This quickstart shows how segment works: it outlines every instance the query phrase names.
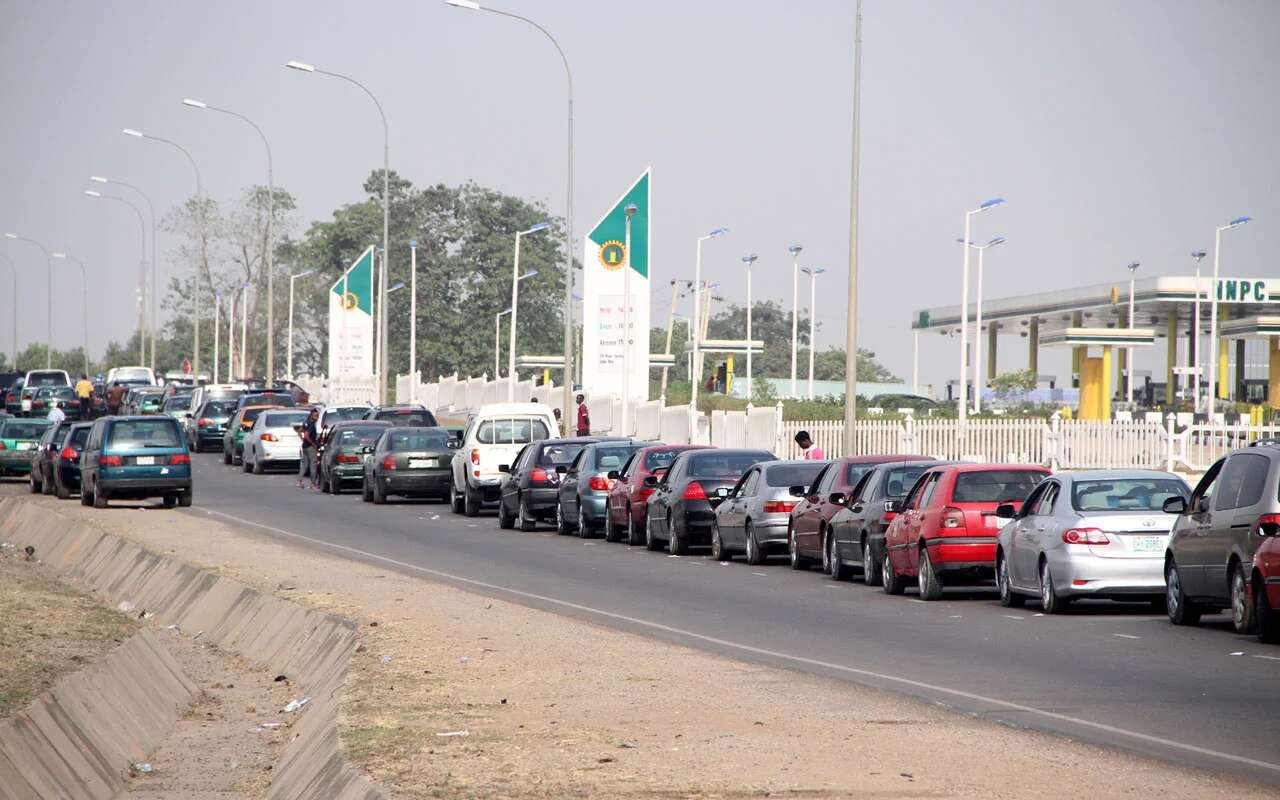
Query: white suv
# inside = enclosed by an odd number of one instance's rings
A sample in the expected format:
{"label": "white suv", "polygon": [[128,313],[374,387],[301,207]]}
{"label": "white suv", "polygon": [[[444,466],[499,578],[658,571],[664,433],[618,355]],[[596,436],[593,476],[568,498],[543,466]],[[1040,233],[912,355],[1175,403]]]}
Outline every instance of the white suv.
{"label": "white suv", "polygon": [[502,403],[483,406],[469,422],[461,443],[451,462],[452,472],[450,495],[452,511],[477,517],[482,502],[498,501],[502,474],[497,467],[511,464],[523,446],[533,441],[552,438],[558,429],[551,406],[535,403]]}

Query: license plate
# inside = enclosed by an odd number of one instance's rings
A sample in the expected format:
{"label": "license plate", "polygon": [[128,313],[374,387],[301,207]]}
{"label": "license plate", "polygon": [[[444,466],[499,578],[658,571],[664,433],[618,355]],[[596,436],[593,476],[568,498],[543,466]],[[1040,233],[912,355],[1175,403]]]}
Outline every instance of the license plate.
{"label": "license plate", "polygon": [[21,407],[23,411],[30,411],[32,407],[32,401],[25,399],[21,401]]}
{"label": "license plate", "polygon": [[29,442],[18,442],[16,449],[20,451],[30,450],[34,448],[35,443]]}
{"label": "license plate", "polygon": [[141,456],[135,458],[135,464],[147,466],[154,465],[156,462],[154,456]]}
{"label": "license plate", "polygon": [[1164,537],[1158,536],[1138,536],[1131,539],[1133,552],[1143,553],[1162,552],[1164,549]]}
{"label": "license plate", "polygon": [[419,459],[412,458],[408,460],[408,467],[411,469],[426,469],[438,467],[436,459],[432,459],[428,458],[424,459],[418,458]]}

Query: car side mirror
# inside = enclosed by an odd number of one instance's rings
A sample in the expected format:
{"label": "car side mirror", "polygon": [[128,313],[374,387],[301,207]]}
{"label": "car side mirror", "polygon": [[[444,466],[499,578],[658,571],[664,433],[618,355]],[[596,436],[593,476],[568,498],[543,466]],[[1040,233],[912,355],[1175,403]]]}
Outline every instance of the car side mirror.
{"label": "car side mirror", "polygon": [[1016,516],[1017,510],[1013,504],[1009,503],[1005,503],[998,506],[995,513],[998,518],[1003,519],[1012,519]]}
{"label": "car side mirror", "polygon": [[1186,499],[1180,496],[1166,498],[1162,505],[1162,509],[1165,513],[1178,514],[1185,514],[1188,508]]}
{"label": "car side mirror", "polygon": [[658,477],[654,475],[649,475],[644,478],[643,485],[650,488],[658,486]]}
{"label": "car side mirror", "polygon": [[843,493],[837,492],[829,495],[828,498],[828,502],[834,505],[844,505],[848,497]]}
{"label": "car side mirror", "polygon": [[611,470],[606,474],[607,479],[616,481],[620,479],[620,476],[617,470]]}
{"label": "car side mirror", "polygon": [[363,446],[360,451],[363,454],[370,454],[374,452],[374,448],[371,446]]}
{"label": "car side mirror", "polygon": [[903,500],[892,499],[890,500],[886,500],[884,504],[884,509],[885,513],[895,513],[893,514],[901,513],[903,509]]}
{"label": "car side mirror", "polygon": [[510,465],[506,464],[500,464],[498,467],[498,471],[501,473],[510,473],[511,469]]}
{"label": "car side mirror", "polygon": [[802,485],[794,485],[789,487],[788,493],[794,497],[805,497],[807,488]]}

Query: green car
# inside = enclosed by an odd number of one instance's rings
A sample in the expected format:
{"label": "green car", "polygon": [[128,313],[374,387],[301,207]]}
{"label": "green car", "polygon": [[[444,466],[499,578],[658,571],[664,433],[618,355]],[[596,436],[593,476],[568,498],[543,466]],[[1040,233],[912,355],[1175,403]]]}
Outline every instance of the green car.
{"label": "green car", "polygon": [[180,426],[185,417],[189,412],[192,395],[188,394],[170,396],[165,400],[162,409],[162,413],[179,421]]}
{"label": "green car", "polygon": [[24,476],[30,473],[38,442],[50,424],[49,419],[31,418],[11,418],[0,419],[0,475]]}
{"label": "green car", "polygon": [[273,406],[259,405],[242,408],[236,413],[228,423],[223,439],[223,456],[224,464],[231,465],[243,465],[243,445],[245,435],[249,429],[253,427],[254,422],[263,411],[277,407]]}

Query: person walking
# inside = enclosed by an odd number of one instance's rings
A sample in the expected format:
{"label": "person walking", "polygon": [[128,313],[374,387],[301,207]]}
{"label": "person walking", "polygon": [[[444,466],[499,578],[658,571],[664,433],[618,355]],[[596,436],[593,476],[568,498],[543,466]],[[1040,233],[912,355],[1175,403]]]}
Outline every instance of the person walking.
{"label": "person walking", "polygon": [[318,442],[317,422],[319,415],[318,409],[313,407],[301,428],[302,445],[297,484],[299,489],[303,489],[303,478],[310,478],[312,487],[318,489],[316,478],[316,467],[313,463]]}
{"label": "person walking", "polygon": [[94,388],[92,382],[90,382],[86,375],[82,374],[79,380],[75,385],[75,392],[78,399],[79,410],[81,419],[92,419],[93,403],[92,401]]}
{"label": "person walking", "polygon": [[117,380],[106,393],[107,413],[113,416],[119,414],[121,406],[126,390]]}
{"label": "person walking", "polygon": [[796,443],[801,449],[801,454],[800,458],[804,460],[826,460],[825,454],[821,447],[816,445],[807,431],[799,431],[794,438]]}
{"label": "person walking", "polygon": [[591,431],[589,410],[585,402],[585,395],[580,393],[576,397],[577,406],[576,421],[576,434],[581,437],[589,436]]}

